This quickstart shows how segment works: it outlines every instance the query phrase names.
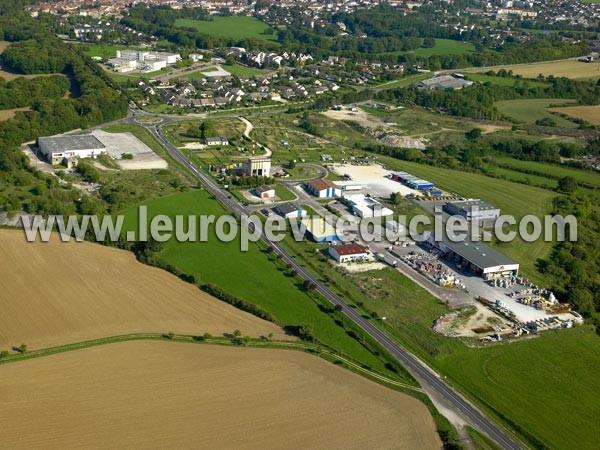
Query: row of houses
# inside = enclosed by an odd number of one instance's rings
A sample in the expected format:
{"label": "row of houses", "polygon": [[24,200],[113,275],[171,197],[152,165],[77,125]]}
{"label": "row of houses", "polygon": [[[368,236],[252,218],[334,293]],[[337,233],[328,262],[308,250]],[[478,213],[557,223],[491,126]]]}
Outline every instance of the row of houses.
{"label": "row of houses", "polygon": [[327,82],[312,85],[302,84],[294,80],[286,80],[286,84],[274,84],[277,78],[262,76],[243,78],[237,80],[232,77],[224,77],[214,78],[209,81],[203,78],[191,82],[185,81],[171,86],[167,80],[157,82],[158,86],[148,86],[141,83],[140,86],[146,97],[152,97],[160,90],[159,98],[165,103],[171,106],[185,106],[209,108],[215,108],[229,105],[245,101],[250,101],[254,102],[287,100],[299,97],[305,98],[311,96],[315,96],[339,89],[338,84]]}

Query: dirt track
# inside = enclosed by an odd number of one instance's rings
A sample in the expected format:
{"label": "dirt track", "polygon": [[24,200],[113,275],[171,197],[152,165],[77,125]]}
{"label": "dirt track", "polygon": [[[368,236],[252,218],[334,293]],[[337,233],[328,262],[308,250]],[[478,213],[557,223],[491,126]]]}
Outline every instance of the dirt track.
{"label": "dirt track", "polygon": [[256,337],[273,333],[276,338],[283,339],[288,338],[279,327],[235,308],[200,291],[197,287],[183,282],[167,272],[138,263],[132,253],[89,243],[63,243],[55,237],[48,243],[27,243],[22,231],[0,230],[0,311],[0,351],[25,343],[31,349],[35,349],[128,333],[171,332],[186,334],[201,334],[208,332],[217,336],[238,329],[245,335]]}
{"label": "dirt track", "polygon": [[103,346],[0,366],[0,420],[4,427],[2,442],[6,448],[18,449],[41,448],[52,449],[72,448],[283,449],[439,449],[441,445],[432,418],[424,405],[412,397],[388,389],[313,356],[294,351],[223,347],[155,341],[138,341]]}

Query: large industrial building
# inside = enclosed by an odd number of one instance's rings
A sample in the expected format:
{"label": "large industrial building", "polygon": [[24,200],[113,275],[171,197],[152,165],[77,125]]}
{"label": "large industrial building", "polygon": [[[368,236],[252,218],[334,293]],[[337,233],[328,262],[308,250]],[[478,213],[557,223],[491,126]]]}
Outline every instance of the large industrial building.
{"label": "large industrial building", "polygon": [[519,263],[504,255],[481,241],[474,241],[469,239],[465,239],[459,242],[453,242],[446,236],[440,241],[436,241],[433,232],[428,240],[428,244],[454,260],[487,280],[505,277],[517,276],[519,271]]}
{"label": "large industrial building", "polygon": [[500,214],[500,209],[484,201],[477,199],[473,199],[471,200],[447,202],[443,207],[444,211],[451,215],[459,215],[463,217],[468,221],[481,221],[494,220],[498,218]]}
{"label": "large industrial building", "polygon": [[271,168],[271,161],[270,157],[262,156],[256,156],[254,157],[250,157],[247,161],[243,163],[242,167],[242,171],[248,176],[258,176],[269,177]]}
{"label": "large industrial building", "polygon": [[414,84],[417,88],[427,90],[440,90],[444,91],[453,90],[459,90],[465,87],[471,86],[473,83],[472,81],[466,80],[461,76],[457,75],[452,76],[450,75],[443,75],[420,81]]}
{"label": "large industrial building", "polygon": [[371,197],[367,197],[361,194],[344,196],[344,198],[354,215],[362,218],[379,217],[383,217],[393,215],[393,211],[380,203]]}
{"label": "large industrial building", "polygon": [[53,165],[60,164],[65,160],[72,158],[86,158],[90,157],[94,158],[102,154],[107,154],[106,146],[92,134],[83,134],[81,135],[68,135],[48,137],[38,137],[38,146],[41,152]]}
{"label": "large industrial building", "polygon": [[117,50],[116,57],[109,60],[108,63],[115,71],[122,72],[127,72],[139,69],[146,72],[156,71],[166,67],[168,65],[172,65],[181,59],[180,54],[172,53],[143,51],[121,50]]}

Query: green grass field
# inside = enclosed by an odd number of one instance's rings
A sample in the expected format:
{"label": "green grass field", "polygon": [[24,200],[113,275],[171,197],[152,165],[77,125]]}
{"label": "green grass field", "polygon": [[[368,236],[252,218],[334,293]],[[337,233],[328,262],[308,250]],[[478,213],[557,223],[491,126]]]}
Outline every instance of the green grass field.
{"label": "green grass field", "polygon": [[516,182],[529,184],[543,187],[547,189],[555,189],[558,185],[558,181],[542,176],[523,173],[518,171],[490,165],[486,166],[486,170],[498,176],[503,177],[507,180]]}
{"label": "green grass field", "polygon": [[581,170],[559,165],[533,161],[528,161],[518,160],[513,158],[500,156],[494,156],[494,161],[500,164],[513,168],[525,170],[532,170],[540,173],[544,173],[556,177],[562,177],[571,176],[580,181],[583,182],[600,187],[600,174],[589,171]]}
{"label": "green grass field", "polygon": [[464,426],[476,450],[500,450],[500,448],[492,441],[481,433],[474,429],[469,426]]}
{"label": "green grass field", "polygon": [[285,201],[292,201],[296,199],[298,197],[291,191],[285,186],[281,184],[276,184],[275,187],[275,191],[276,195],[280,200]]}
{"label": "green grass field", "polygon": [[222,65],[222,68],[230,73],[239,77],[251,77],[251,76],[264,74],[268,72],[267,70],[252,67],[248,67],[237,64],[233,65],[228,65],[224,64],[226,65]]}
{"label": "green grass field", "polygon": [[432,48],[419,48],[413,51],[416,56],[423,57],[428,57],[434,55],[459,55],[476,51],[474,44],[448,39],[440,39],[435,39],[435,46]]}
{"label": "green grass field", "polygon": [[550,105],[575,103],[575,100],[547,99],[523,99],[521,100],[516,100],[500,101],[495,103],[496,108],[504,115],[509,117],[519,122],[531,124],[537,120],[549,118],[555,121],[557,126],[571,128],[575,128],[579,125],[551,113],[546,110]]}
{"label": "green grass field", "polygon": [[268,35],[262,33],[270,27],[268,25],[256,18],[247,16],[212,16],[212,21],[203,21],[191,19],[176,19],[175,26],[193,28],[205,34],[227,38],[240,40],[242,39],[253,38],[277,44],[277,34],[275,33]]}
{"label": "green grass field", "polygon": [[543,88],[550,85],[547,83],[534,80],[509,78],[494,76],[487,75],[479,73],[469,73],[466,75],[467,79],[481,83],[486,83],[488,82],[495,85],[513,87],[517,84],[519,86],[528,86],[531,88],[536,88],[538,87]]}
{"label": "green grass field", "polygon": [[600,407],[600,386],[597,382],[597,375],[600,364],[600,339],[591,327],[581,327],[576,329],[545,333],[539,337],[520,342],[496,345],[476,350],[466,348],[453,354],[437,360],[436,364],[456,382],[468,387],[471,394],[486,403],[492,404],[497,411],[517,424],[526,433],[532,434],[548,448],[561,449],[597,449],[597,437],[600,433],[598,414]]}
{"label": "green grass field", "polygon": [[[211,230],[207,242],[181,243],[174,239],[170,240],[165,244],[162,256],[166,261],[187,273],[194,274],[201,283],[212,283],[218,285],[231,294],[256,304],[273,314],[281,325],[298,325],[310,322],[314,328],[314,335],[324,343],[375,369],[389,374],[381,361],[348,335],[343,329],[335,324],[332,318],[320,311],[317,305],[285,270],[269,259],[274,257],[264,252],[256,245],[251,244],[248,252],[240,252],[239,238],[229,243],[220,242]],[[169,196],[147,203],[149,218],[160,213],[172,217],[178,214],[189,214],[224,215],[226,211],[205,191],[192,191]],[[125,229],[137,230],[137,207],[123,212],[126,216]]]}

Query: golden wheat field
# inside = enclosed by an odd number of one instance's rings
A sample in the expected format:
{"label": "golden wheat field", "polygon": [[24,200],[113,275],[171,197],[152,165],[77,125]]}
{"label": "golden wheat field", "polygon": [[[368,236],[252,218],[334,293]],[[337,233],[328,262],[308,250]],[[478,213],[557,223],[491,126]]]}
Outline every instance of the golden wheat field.
{"label": "golden wheat field", "polygon": [[197,288],[164,271],[138,263],[132,253],[91,243],[62,243],[57,235],[47,243],[27,243],[23,231],[0,229],[0,351],[25,343],[31,349],[35,349],[130,333],[160,333],[203,334],[207,332],[217,336],[238,329],[245,335],[259,337],[273,333],[276,339],[289,339],[280,327],[237,309],[204,293]]}
{"label": "golden wheat field", "polygon": [[408,395],[391,390],[316,357],[295,351],[198,345],[163,341],[132,341],[89,348],[0,366],[0,421],[3,425],[2,447],[14,449],[114,448],[231,449],[441,449],[433,420],[424,404]]}
{"label": "golden wheat field", "polygon": [[526,78],[535,78],[540,74],[545,76],[564,77],[576,79],[579,78],[596,78],[600,77],[600,66],[597,62],[591,63],[586,63],[575,60],[562,60],[560,61],[543,62],[537,63],[512,65],[496,66],[488,68],[473,70],[479,72],[484,72],[490,70],[496,71],[502,69],[511,70],[516,75],[520,75]]}
{"label": "golden wheat field", "polygon": [[581,119],[595,125],[600,125],[600,106],[596,105],[592,106],[576,106],[568,107],[550,108],[549,111],[553,111],[568,115],[572,117]]}

